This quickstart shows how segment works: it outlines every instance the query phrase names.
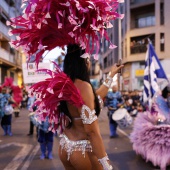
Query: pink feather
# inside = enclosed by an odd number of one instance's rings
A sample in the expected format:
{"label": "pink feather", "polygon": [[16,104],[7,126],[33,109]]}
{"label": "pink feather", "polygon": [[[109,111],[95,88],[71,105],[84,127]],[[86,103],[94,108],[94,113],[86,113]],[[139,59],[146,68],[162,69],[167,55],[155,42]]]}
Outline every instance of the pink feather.
{"label": "pink feather", "polygon": [[[116,12],[119,2],[116,0],[93,0],[89,1],[79,0],[80,1],[72,0],[40,0],[29,0],[24,14],[15,18],[11,18],[10,24],[17,26],[10,32],[18,37],[16,40],[12,40],[12,44],[17,48],[22,45],[26,53],[30,56],[36,53],[36,58],[35,60],[38,65],[40,59],[45,50],[50,50],[58,46],[62,47],[71,43],[75,43],[80,45],[81,47],[86,48],[86,52],[92,52],[96,44],[100,44],[100,41],[103,36],[111,43],[107,35],[107,31],[104,36],[103,32],[107,28],[105,27],[110,21],[121,17],[121,15]],[[92,41],[92,47],[89,46],[89,39],[93,40]],[[98,53],[98,51],[95,52]]]}
{"label": "pink feather", "polygon": [[2,86],[3,87],[9,87],[13,86],[13,78],[11,77],[6,77],[4,82]]}
{"label": "pink feather", "polygon": [[157,122],[158,118],[165,119],[165,116],[159,112],[158,113],[153,115],[153,114],[147,111],[148,112],[139,113],[136,118],[134,124],[133,132],[132,132],[130,137],[131,141],[133,144],[133,148],[136,152],[138,154],[142,156],[147,162],[150,161],[152,162],[154,166],[158,166],[162,169],[160,170],[165,170],[166,166],[170,165],[170,125],[165,124],[159,125],[157,125]]}

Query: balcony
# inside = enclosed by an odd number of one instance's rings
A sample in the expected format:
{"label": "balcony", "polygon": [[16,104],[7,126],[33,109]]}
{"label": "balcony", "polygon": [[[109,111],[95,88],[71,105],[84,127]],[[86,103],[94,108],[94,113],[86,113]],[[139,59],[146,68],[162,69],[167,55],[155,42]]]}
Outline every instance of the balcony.
{"label": "balcony", "polygon": [[154,4],[150,4],[150,5],[143,6],[132,9],[131,8],[130,14],[131,12],[130,21],[131,19],[131,23],[130,25],[131,29],[140,28],[148,27],[156,25],[155,24],[155,6]]}
{"label": "balcony", "polygon": [[141,28],[155,26],[155,16],[149,16],[145,17],[137,18],[135,21],[135,28]]}
{"label": "balcony", "polygon": [[136,8],[142,6],[144,6],[155,3],[155,0],[130,0],[130,5],[131,9]]}
{"label": "balcony", "polygon": [[152,43],[154,47],[155,43],[155,34],[147,34],[145,35],[133,37],[130,38],[130,54],[135,54],[146,53],[147,49],[148,40],[149,38]]}
{"label": "balcony", "polygon": [[0,23],[0,33],[2,33],[6,38],[10,40],[10,35],[9,37],[8,32],[9,28],[1,22]]}
{"label": "balcony", "polygon": [[132,46],[130,49],[131,54],[145,53],[147,50],[147,46],[144,44],[138,44],[140,45]]}
{"label": "balcony", "polygon": [[0,58],[1,58],[9,62],[11,62],[11,64],[16,64],[15,61],[15,56],[9,53],[9,52],[2,48],[0,48]]}

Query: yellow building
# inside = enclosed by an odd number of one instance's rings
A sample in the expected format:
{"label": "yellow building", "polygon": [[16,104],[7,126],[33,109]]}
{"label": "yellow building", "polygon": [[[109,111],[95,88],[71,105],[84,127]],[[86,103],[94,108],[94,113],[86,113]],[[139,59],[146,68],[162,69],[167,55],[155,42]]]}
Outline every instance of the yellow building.
{"label": "yellow building", "polygon": [[148,39],[149,38],[155,48],[156,53],[158,57],[161,61],[161,63],[168,77],[170,78],[170,68],[169,70],[170,62],[170,42],[169,44],[170,36],[170,24],[169,20],[170,12],[170,0],[125,0],[125,3],[121,7],[121,12],[125,14],[125,18],[121,21],[121,28],[118,28],[121,30],[122,58],[125,65],[123,72],[122,85],[124,90],[136,90],[134,89],[142,90],[143,86],[143,78],[145,65],[145,61]]}

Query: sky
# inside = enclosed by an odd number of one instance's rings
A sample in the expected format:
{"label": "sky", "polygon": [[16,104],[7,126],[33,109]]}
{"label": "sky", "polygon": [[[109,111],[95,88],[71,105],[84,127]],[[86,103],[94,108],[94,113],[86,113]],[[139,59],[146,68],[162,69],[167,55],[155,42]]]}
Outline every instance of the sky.
{"label": "sky", "polygon": [[43,58],[43,62],[47,63],[51,61],[50,60],[52,61],[59,57],[61,54],[62,49],[61,49],[58,47],[54,48],[53,50],[49,51],[45,51],[44,55],[43,53],[44,60]]}

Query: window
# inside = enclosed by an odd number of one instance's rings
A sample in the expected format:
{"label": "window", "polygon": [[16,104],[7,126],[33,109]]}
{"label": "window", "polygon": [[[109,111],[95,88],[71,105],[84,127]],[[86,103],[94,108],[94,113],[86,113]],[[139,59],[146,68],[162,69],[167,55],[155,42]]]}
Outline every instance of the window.
{"label": "window", "polygon": [[164,3],[161,3],[160,6],[160,24],[163,25],[164,25]]}
{"label": "window", "polygon": [[107,58],[108,57],[104,58],[104,68],[108,67],[107,66]]}
{"label": "window", "polygon": [[127,39],[125,39],[125,54],[124,58],[127,57]]}
{"label": "window", "polygon": [[13,6],[15,3],[13,0],[5,0],[8,5]]}
{"label": "window", "polygon": [[123,49],[124,45],[122,41],[121,46],[121,57],[124,58],[124,54],[123,56],[124,52],[124,47]]}
{"label": "window", "polygon": [[145,27],[154,26],[155,24],[155,16],[148,16],[146,17],[140,17],[135,21],[137,22],[136,25],[137,28],[141,28]]}
{"label": "window", "polygon": [[10,47],[10,53],[14,55],[15,55],[15,49]]}
{"label": "window", "polygon": [[165,38],[164,37],[164,33],[160,33],[160,51],[164,51],[164,44]]}
{"label": "window", "polygon": [[6,15],[6,13],[5,15],[2,11],[2,14],[0,11],[0,20],[5,26],[6,24],[7,19],[8,21],[8,17]]}
{"label": "window", "polygon": [[14,72],[10,72],[10,78],[11,76],[14,80]]}

